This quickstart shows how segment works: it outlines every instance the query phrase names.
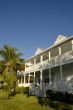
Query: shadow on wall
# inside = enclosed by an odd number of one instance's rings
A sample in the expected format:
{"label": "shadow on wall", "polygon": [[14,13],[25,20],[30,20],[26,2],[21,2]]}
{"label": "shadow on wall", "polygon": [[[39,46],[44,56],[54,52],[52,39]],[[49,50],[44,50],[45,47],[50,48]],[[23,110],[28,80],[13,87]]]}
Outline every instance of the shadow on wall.
{"label": "shadow on wall", "polygon": [[43,105],[48,106],[55,109],[56,110],[73,110],[70,104],[57,101],[51,99],[39,97],[36,98],[38,98],[38,102],[41,106],[45,106]]}

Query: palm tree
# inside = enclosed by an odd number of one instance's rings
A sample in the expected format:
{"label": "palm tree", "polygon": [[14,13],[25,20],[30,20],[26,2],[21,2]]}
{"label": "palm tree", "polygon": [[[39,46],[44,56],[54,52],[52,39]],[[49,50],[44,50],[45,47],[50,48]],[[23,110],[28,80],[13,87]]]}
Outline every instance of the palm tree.
{"label": "palm tree", "polygon": [[5,48],[1,49],[0,50],[0,54],[3,62],[6,63],[4,65],[7,69],[7,67],[12,68],[16,71],[16,69],[17,65],[21,65],[23,63],[23,59],[22,61],[20,57],[21,55],[22,57],[23,53],[19,52],[16,51],[20,49],[18,49],[7,45],[2,46]]}
{"label": "palm tree", "polygon": [[[4,45],[2,50],[1,48],[0,50],[0,54],[1,58],[2,62],[1,60],[3,75],[7,86],[6,90],[8,88],[9,89],[8,92],[9,94],[11,90],[13,88],[15,88],[16,80],[16,76],[17,70],[25,69],[24,68],[24,60],[23,60],[19,57],[23,55],[23,53],[19,52],[17,52],[19,49],[12,47],[8,45]],[[11,83],[11,88],[10,86]],[[13,81],[13,85],[12,83]]]}

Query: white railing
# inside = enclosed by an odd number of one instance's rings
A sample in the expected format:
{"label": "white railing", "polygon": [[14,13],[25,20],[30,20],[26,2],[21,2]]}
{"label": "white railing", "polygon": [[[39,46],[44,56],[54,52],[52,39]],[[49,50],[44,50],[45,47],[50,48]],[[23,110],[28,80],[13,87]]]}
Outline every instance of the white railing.
{"label": "white railing", "polygon": [[43,66],[41,67],[47,67],[49,64],[49,59],[42,61],[41,65]]}
{"label": "white railing", "polygon": [[71,51],[64,53],[61,57],[61,62],[63,62],[69,60],[73,58],[73,51]]}
{"label": "white railing", "polygon": [[27,72],[31,71],[32,72],[34,70],[40,69],[41,67],[41,63],[37,63],[37,64],[31,66],[26,69],[25,68],[25,72]]}
{"label": "white railing", "polygon": [[29,70],[32,71],[34,70],[34,65],[33,65],[29,67]]}
{"label": "white railing", "polygon": [[65,79],[62,80],[49,83],[45,83],[37,85],[35,82],[35,84],[31,84],[29,88],[30,88],[30,93],[34,94],[38,96],[41,95],[41,96],[46,94],[47,89],[48,90],[60,91],[67,92],[65,91],[69,92],[73,92],[73,80],[69,82],[65,81],[67,80]]}
{"label": "white railing", "polygon": [[34,69],[36,70],[41,68],[41,63],[38,63],[34,65]]}
{"label": "white railing", "polygon": [[73,57],[73,51],[71,51],[73,50],[69,51],[61,55],[56,56],[50,59],[51,60],[48,59],[36,64],[29,67],[25,69],[25,72],[30,71],[36,70],[41,68],[49,66],[47,67],[51,66],[55,65],[53,66],[58,65],[59,65],[59,64],[72,59]]}
{"label": "white railing", "polygon": [[53,65],[60,64],[60,56],[57,56],[50,59],[50,65],[52,66]]}

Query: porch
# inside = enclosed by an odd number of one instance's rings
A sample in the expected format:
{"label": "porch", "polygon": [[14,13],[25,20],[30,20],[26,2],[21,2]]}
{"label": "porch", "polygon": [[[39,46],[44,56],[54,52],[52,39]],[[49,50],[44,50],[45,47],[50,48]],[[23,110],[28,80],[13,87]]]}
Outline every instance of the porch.
{"label": "porch", "polygon": [[50,89],[53,90],[61,91],[66,92],[73,92],[73,63],[71,63],[69,64],[63,65],[55,67],[42,70],[40,70],[29,73],[24,74],[24,75],[23,79],[21,76],[21,83],[18,84],[21,86],[29,87],[30,89],[30,93],[38,95],[42,94],[40,95],[46,94],[46,90]]}

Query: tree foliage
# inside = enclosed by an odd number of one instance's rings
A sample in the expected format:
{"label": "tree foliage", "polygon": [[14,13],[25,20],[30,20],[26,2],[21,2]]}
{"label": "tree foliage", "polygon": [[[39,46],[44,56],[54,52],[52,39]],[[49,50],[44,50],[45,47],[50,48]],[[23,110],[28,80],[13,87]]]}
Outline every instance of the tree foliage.
{"label": "tree foliage", "polygon": [[4,78],[5,84],[5,88],[8,94],[10,94],[10,92],[15,90],[16,82],[16,78],[17,80],[16,76],[17,70],[21,70],[24,69],[25,65],[24,64],[24,59],[23,61],[20,57],[24,54],[20,52],[18,52],[19,49],[6,45],[4,45],[2,50],[1,48],[0,51],[0,57],[1,55],[0,68],[1,68],[0,73],[2,73],[2,74]]}

